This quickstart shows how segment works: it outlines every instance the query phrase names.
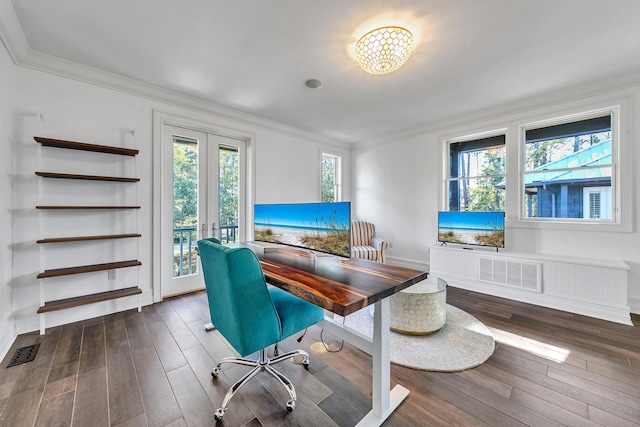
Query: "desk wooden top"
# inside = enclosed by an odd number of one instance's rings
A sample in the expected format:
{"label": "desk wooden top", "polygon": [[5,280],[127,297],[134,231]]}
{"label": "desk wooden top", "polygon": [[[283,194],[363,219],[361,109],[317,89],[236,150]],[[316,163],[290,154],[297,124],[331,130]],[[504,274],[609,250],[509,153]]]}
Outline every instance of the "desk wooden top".
{"label": "desk wooden top", "polygon": [[243,242],[231,245],[233,247],[246,247],[252,250],[260,260],[267,282],[301,298],[340,315],[345,316],[387,297],[427,278],[428,272],[365,260],[343,258],[319,254],[315,260],[303,251],[261,242]]}

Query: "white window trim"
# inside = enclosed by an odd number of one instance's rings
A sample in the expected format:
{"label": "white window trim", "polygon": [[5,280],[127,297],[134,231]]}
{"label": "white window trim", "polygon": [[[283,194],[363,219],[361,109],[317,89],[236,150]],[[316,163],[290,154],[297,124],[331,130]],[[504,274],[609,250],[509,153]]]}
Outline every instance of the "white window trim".
{"label": "white window trim", "polygon": [[[444,210],[449,210],[449,185],[451,181],[470,180],[484,178],[490,178],[498,176],[504,177],[505,181],[508,179],[507,170],[506,153],[507,147],[506,143],[507,137],[507,129],[499,129],[501,130],[496,130],[445,140],[446,145],[445,150],[446,158],[444,159],[446,166],[445,165],[444,186]],[[450,167],[449,160],[451,157],[451,146],[454,144],[485,139],[495,137],[500,137],[504,135],[505,141],[505,169],[503,174],[493,175],[484,175],[470,176],[453,179],[450,176]],[[505,193],[505,203],[506,201],[506,191]]]}
{"label": "white window trim", "polygon": [[[471,141],[505,135],[505,149],[508,149],[508,145],[506,142],[508,139],[507,128],[501,128],[499,129],[493,129],[471,134],[467,134],[463,136],[447,137],[441,139],[441,145],[442,149],[441,153],[442,164],[442,168],[440,192],[440,210],[449,211],[449,202],[448,198],[449,194],[449,179],[450,165],[449,163],[451,147],[452,144]],[[505,180],[508,176],[508,160],[505,163]]]}
{"label": "white window trim", "polygon": [[[519,125],[518,151],[517,198],[518,202],[517,211],[517,221],[511,221],[510,225],[522,228],[536,228],[549,229],[630,232],[630,193],[628,144],[630,140],[628,133],[619,131],[623,129],[628,129],[624,112],[628,111],[628,99],[620,99],[619,101],[602,107],[594,106],[582,109],[576,108],[564,114],[547,114],[545,118]],[[611,114],[612,164],[612,205],[614,210],[610,219],[593,220],[578,218],[525,218],[524,213],[525,196],[524,191],[525,131],[532,128],[549,126],[601,116]],[[507,186],[514,186],[514,177],[507,176]],[[507,163],[511,160],[507,156]]]}

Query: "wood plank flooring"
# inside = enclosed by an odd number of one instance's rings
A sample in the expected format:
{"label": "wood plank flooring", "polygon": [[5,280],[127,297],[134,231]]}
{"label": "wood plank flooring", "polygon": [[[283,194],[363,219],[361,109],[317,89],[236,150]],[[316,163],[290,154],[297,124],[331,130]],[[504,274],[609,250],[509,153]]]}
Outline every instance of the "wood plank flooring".
{"label": "wood plank flooring", "polygon": [[[0,426],[215,426],[213,416],[229,386],[247,370],[244,366],[227,367],[216,382],[209,374],[216,361],[233,353],[216,332],[205,332],[203,325],[209,321],[206,295],[202,292],[174,298],[136,311],[125,312],[49,329],[42,337],[36,332],[19,336],[0,367]],[[484,365],[458,373],[423,372],[392,365],[392,386],[399,382],[410,390],[410,395],[384,426],[640,426],[640,317],[632,316],[636,326],[627,326],[448,287],[447,302],[470,313],[491,328],[497,340],[496,352]],[[294,336],[281,344],[280,349],[303,348],[311,354],[310,371],[288,362],[278,365],[294,383],[299,397],[292,414],[285,413],[286,391],[267,375],[259,375],[236,395],[223,421],[226,426],[353,426],[370,410],[371,358],[346,342],[341,351],[316,353],[309,348],[320,339],[320,328],[311,327],[299,344]],[[36,360],[5,369],[15,349],[40,342]],[[322,334],[330,349],[337,350],[340,344],[328,334]]]}

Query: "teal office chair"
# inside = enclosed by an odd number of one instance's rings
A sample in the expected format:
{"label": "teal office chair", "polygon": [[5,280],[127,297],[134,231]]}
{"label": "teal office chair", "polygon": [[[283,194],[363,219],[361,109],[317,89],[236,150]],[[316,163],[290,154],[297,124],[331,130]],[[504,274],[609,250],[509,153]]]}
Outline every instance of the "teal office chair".
{"label": "teal office chair", "polygon": [[[324,310],[291,294],[278,288],[268,287],[257,256],[249,248],[231,248],[221,245],[218,240],[211,238],[198,241],[198,247],[204,276],[212,323],[219,332],[241,356],[225,358],[212,370],[212,377],[217,378],[223,363],[232,363],[254,367],[229,389],[220,408],[215,413],[215,420],[221,420],[227,410],[231,399],[240,388],[261,371],[266,371],[278,380],[288,391],[290,398],[286,405],[287,412],[292,412],[295,407],[296,395],[293,383],[271,366],[291,358],[302,359],[302,365],[308,370],[309,354],[302,350],[295,350],[269,359],[266,351],[268,347],[324,319]],[[243,358],[259,350],[259,357],[257,361]]]}

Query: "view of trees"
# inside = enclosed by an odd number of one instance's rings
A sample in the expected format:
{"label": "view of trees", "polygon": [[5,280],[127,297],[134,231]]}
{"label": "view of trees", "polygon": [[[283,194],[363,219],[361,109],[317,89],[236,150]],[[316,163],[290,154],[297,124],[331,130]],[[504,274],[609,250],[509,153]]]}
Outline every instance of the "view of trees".
{"label": "view of trees", "polygon": [[336,195],[335,193],[336,161],[336,157],[324,156],[323,154],[321,165],[321,202],[335,202]]}
{"label": "view of trees", "polygon": [[[189,142],[175,143],[174,152],[174,204],[173,208],[175,228],[197,226],[198,220],[197,173],[198,175],[197,145]],[[219,151],[219,187],[220,226],[238,226],[238,184],[239,178],[238,153],[235,149],[222,147]]]}
{"label": "view of trees", "polygon": [[219,151],[219,214],[220,228],[227,226],[238,226],[239,222],[239,187],[239,169],[238,165],[239,159],[239,154],[237,149],[221,147]]}
{"label": "view of trees", "polygon": [[197,189],[198,161],[197,143],[187,140],[182,140],[174,142],[174,157],[173,161],[174,175],[173,204],[174,228],[190,227],[197,226],[197,212],[198,206]]}
{"label": "view of trees", "polygon": [[[177,246],[174,252],[174,277],[184,274],[191,274],[197,267],[195,243],[199,236],[198,231],[198,150],[197,141],[185,139],[175,139],[174,144],[173,165],[174,185],[173,192],[174,242]],[[239,154],[235,148],[225,147],[219,147],[219,195],[213,194],[212,197],[219,197],[219,234],[213,237],[220,238],[223,242],[235,241],[238,236],[236,232],[238,224],[239,208]]]}
{"label": "view of trees", "polygon": [[[173,173],[174,177],[173,196],[173,208],[174,226],[173,240],[178,246],[174,247],[173,278],[197,271],[197,257],[194,244],[198,237],[197,224],[198,219],[197,212],[198,207],[197,186],[198,162],[197,141],[176,139],[174,145]],[[181,228],[187,228],[187,230],[175,231]]]}
{"label": "view of trees", "polygon": [[[458,173],[459,179],[452,181],[453,185],[457,186],[458,202],[459,211],[505,211],[505,146],[499,146],[491,147],[465,151],[461,151],[458,156]],[[591,134],[526,143],[525,160],[526,171],[530,171],[589,147],[611,138],[611,132],[600,132]],[[535,200],[528,200],[528,209],[535,211]],[[529,216],[536,213],[529,211]]]}
{"label": "view of trees", "polygon": [[505,207],[504,189],[496,186],[504,182],[505,160],[505,146],[497,146],[492,148],[461,152],[459,156],[459,165],[460,175],[474,177],[469,179],[463,179],[459,181],[459,211],[503,211]]}
{"label": "view of trees", "polygon": [[525,162],[526,170],[530,171],[554,161],[560,160],[560,159],[611,138],[611,131],[591,134],[531,142],[526,144],[526,155]]}
{"label": "view of trees", "polygon": [[[197,212],[198,204],[197,192],[198,156],[196,143],[179,141],[174,145],[174,205],[173,209],[174,217],[174,228],[197,226]],[[238,226],[238,185],[239,179],[238,156],[237,149],[221,147],[219,151],[219,184],[220,226]]]}

